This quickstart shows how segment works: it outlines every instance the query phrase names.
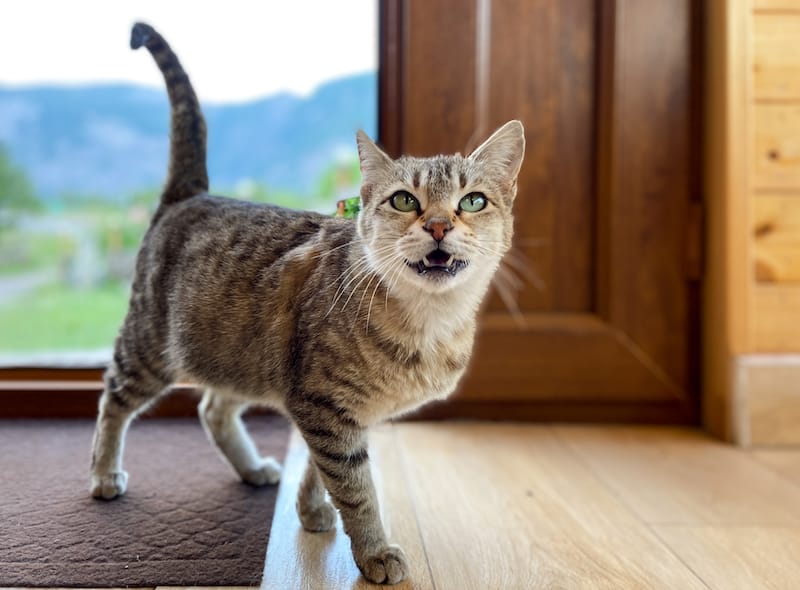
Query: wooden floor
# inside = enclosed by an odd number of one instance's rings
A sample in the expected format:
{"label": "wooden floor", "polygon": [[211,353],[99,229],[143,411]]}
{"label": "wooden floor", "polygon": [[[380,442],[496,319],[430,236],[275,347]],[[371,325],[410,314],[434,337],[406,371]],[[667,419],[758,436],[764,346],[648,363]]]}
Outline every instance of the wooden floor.
{"label": "wooden floor", "polygon": [[[743,451],[715,441],[698,432],[684,428],[555,426],[472,423],[410,423],[383,426],[373,434],[371,453],[385,524],[393,541],[403,545],[411,565],[410,579],[395,588],[451,590],[574,589],[767,590],[800,588],[800,450]],[[341,529],[318,535],[302,531],[294,511],[294,498],[307,452],[296,435],[292,438],[269,545],[262,588],[272,590],[334,590],[367,588],[351,559],[348,541]]]}
{"label": "wooden floor", "polygon": [[[392,539],[403,546],[412,565],[410,580],[399,587],[442,590],[533,589],[696,589],[743,590],[800,588],[800,451],[742,451],[719,443],[696,431],[679,428],[545,426],[489,424],[410,423],[383,427],[372,436],[372,452],[385,523]],[[300,439],[293,440],[266,561],[263,589],[345,589],[369,587],[358,575],[341,529],[327,534],[303,533],[294,514],[294,498],[306,452]]]}

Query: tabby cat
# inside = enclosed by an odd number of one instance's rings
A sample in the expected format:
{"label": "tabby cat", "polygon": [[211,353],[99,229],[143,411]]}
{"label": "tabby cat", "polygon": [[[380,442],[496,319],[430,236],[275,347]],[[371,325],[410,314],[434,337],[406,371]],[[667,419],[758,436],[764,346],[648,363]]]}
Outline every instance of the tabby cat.
{"label": "tabby cat", "polygon": [[476,328],[476,313],[512,237],[512,205],[524,149],[523,126],[517,121],[508,122],[471,154],[392,160],[362,132],[356,134],[362,177],[360,213],[355,221],[209,195],[206,165],[206,127],[196,96],[180,62],[160,34],[141,22],[132,28],[131,48],[147,47],[164,76],[171,106],[171,140],[168,179],[138,255],[129,308],[105,376],[93,445],[90,488],[93,497],[111,499],[125,493],[128,477],[122,466],[123,439],[133,418],[177,382],[195,382],[206,388],[198,411],[206,432],[243,481],[256,486],[278,483],[281,471],[275,459],[260,457],[240,418],[248,404],[271,406],[291,419],[306,441],[311,453],[297,499],[297,512],[305,530],[325,531],[334,526],[338,508],[359,570],[373,583],[397,583],[405,577],[408,567],[402,549],[387,542],[368,465],[367,427],[451,394],[468,365]]}

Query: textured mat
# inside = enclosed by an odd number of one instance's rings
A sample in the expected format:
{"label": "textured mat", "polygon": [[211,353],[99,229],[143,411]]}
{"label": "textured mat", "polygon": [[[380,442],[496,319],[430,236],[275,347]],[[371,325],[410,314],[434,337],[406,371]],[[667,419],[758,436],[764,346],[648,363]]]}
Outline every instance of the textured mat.
{"label": "textured mat", "polygon": [[[130,475],[127,495],[110,502],[92,500],[88,493],[88,470],[94,422],[87,421],[0,421],[0,587],[21,586],[82,587],[180,585],[210,586],[259,585],[278,487],[254,488],[240,483],[230,467],[221,458],[208,441],[197,419],[154,419],[135,422],[128,434],[124,464]],[[288,440],[289,427],[282,418],[271,416],[247,419],[248,426],[261,452],[283,460]]]}

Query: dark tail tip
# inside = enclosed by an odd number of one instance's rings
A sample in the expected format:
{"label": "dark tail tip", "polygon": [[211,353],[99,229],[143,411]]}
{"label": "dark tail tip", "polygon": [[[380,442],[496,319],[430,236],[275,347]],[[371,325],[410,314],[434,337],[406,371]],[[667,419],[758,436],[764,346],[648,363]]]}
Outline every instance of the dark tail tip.
{"label": "dark tail tip", "polygon": [[138,22],[132,28],[130,42],[131,49],[137,49],[147,44],[147,42],[155,38],[157,34],[151,26],[144,23]]}

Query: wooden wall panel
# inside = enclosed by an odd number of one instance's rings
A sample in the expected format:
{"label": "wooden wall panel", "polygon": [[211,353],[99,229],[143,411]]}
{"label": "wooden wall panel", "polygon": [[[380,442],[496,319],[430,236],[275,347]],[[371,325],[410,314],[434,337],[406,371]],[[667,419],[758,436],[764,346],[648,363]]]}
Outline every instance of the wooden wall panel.
{"label": "wooden wall panel", "polygon": [[759,103],[754,106],[753,173],[753,185],[757,190],[770,189],[780,189],[800,192],[800,104],[771,104]]}
{"label": "wooden wall panel", "polygon": [[800,283],[800,195],[782,195],[773,193],[766,195],[760,195],[753,199],[752,216],[752,238],[754,242],[754,271],[756,280],[761,283]]}
{"label": "wooden wall panel", "polygon": [[755,15],[753,21],[753,91],[756,99],[800,99],[800,14],[794,15],[768,13]]}
{"label": "wooden wall panel", "polygon": [[778,11],[781,12],[800,12],[800,0],[752,0],[752,7],[758,12]]}
{"label": "wooden wall panel", "polygon": [[751,234],[754,263],[753,311],[751,321],[752,349],[756,352],[778,352],[787,353],[800,351],[800,2],[772,1],[755,2],[752,18],[752,111],[753,116],[752,159]]}
{"label": "wooden wall panel", "polygon": [[706,16],[706,182],[709,226],[704,314],[704,420],[713,432],[739,444],[779,444],[800,440],[791,433],[800,431],[800,397],[793,393],[800,371],[800,357],[791,353],[800,351],[800,150],[800,0],[709,0]]}
{"label": "wooden wall panel", "polygon": [[759,285],[753,289],[753,304],[751,332],[752,336],[751,346],[754,352],[777,353],[792,353],[800,351],[800,284],[792,284],[782,285]]}

